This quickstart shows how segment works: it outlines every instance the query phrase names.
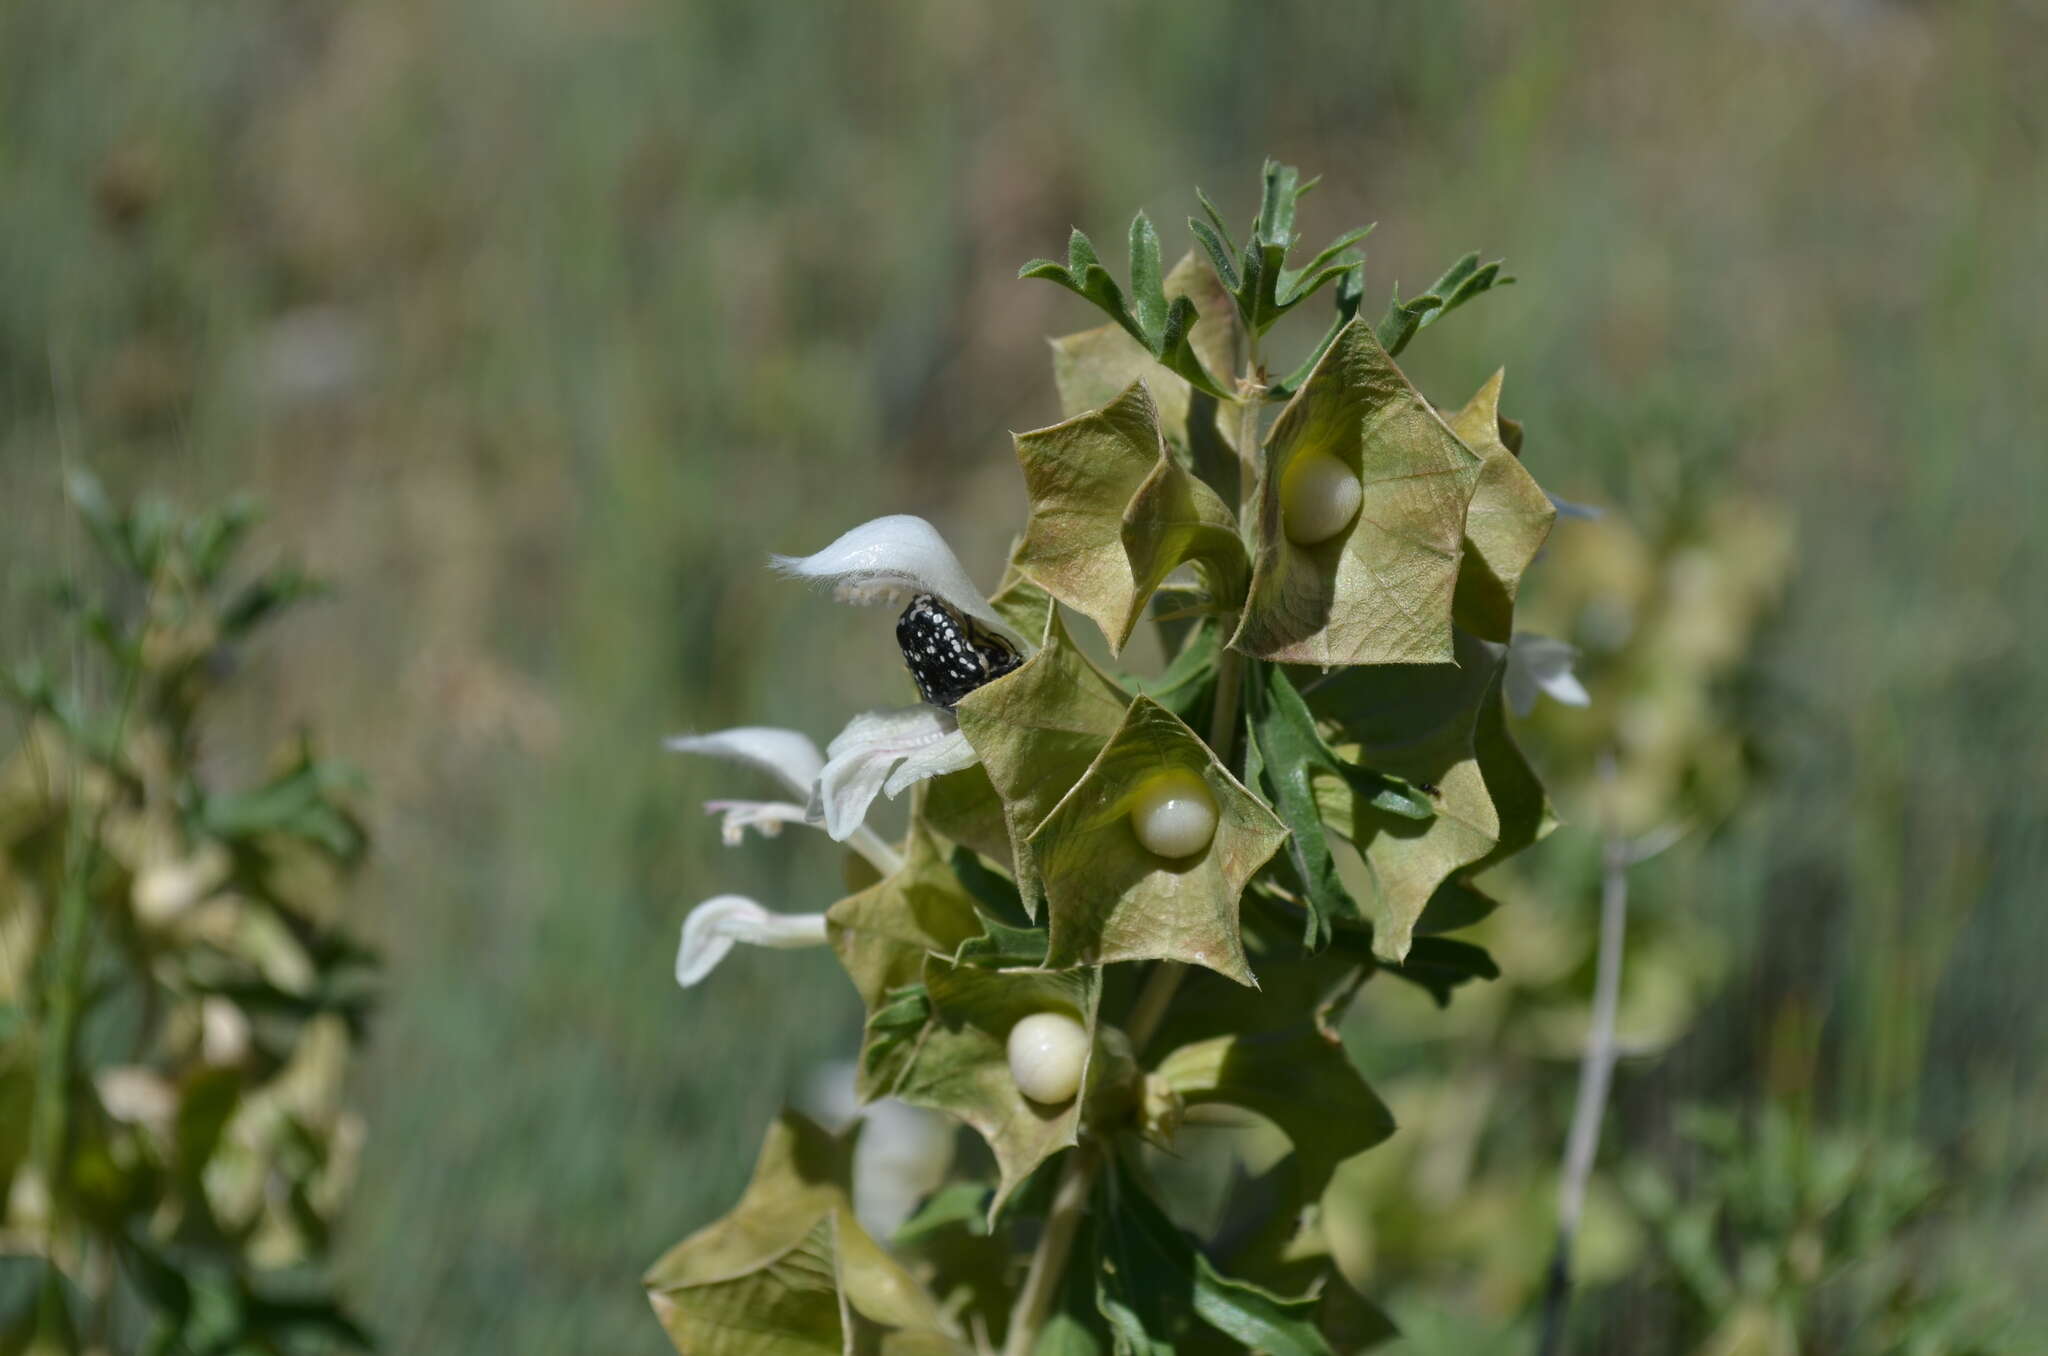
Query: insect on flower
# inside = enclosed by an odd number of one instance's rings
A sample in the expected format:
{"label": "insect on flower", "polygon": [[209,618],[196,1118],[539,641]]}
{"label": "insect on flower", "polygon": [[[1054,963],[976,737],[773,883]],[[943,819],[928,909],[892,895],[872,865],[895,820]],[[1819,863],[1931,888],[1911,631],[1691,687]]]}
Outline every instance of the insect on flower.
{"label": "insect on flower", "polygon": [[916,594],[899,618],[896,629],[900,650],[923,699],[932,705],[951,710],[967,694],[1017,668],[1023,659],[1009,642],[933,594]]}

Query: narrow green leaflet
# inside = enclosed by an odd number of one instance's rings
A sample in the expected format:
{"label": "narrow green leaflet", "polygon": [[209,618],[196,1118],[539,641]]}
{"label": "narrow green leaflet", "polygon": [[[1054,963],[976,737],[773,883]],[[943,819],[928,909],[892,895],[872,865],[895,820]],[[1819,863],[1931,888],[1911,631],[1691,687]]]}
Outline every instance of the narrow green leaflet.
{"label": "narrow green leaflet", "polygon": [[[1325,821],[1350,840],[1363,856],[1367,874],[1354,891],[1373,926],[1375,952],[1396,964],[1406,956],[1416,922],[1432,896],[1450,875],[1475,870],[1503,842],[1505,818],[1520,825],[1529,813],[1523,801],[1535,784],[1510,775],[1509,761],[1527,775],[1518,755],[1505,759],[1512,746],[1488,745],[1500,767],[1500,786],[1493,787],[1482,764],[1480,731],[1483,715],[1497,706],[1505,649],[1458,632],[1456,665],[1371,667],[1348,670],[1317,686],[1309,696],[1310,707],[1360,745],[1358,760],[1428,790],[1437,812],[1428,822],[1389,814],[1359,796],[1341,778],[1317,776],[1316,791]],[[1508,815],[1495,805],[1495,795],[1512,791]]]}
{"label": "narrow green leaflet", "polygon": [[1317,1327],[1315,1297],[1281,1298],[1250,1284],[1220,1275],[1171,1221],[1120,1161],[1103,1175],[1095,1226],[1099,1308],[1111,1326],[1115,1351],[1140,1356],[1165,1356],[1199,1341],[1198,1323],[1241,1343],[1246,1349],[1276,1356],[1333,1356]]}
{"label": "narrow green leaflet", "polygon": [[1503,261],[1497,260],[1481,264],[1477,252],[1463,256],[1423,293],[1404,303],[1396,291],[1377,329],[1377,338],[1389,354],[1399,354],[1418,330],[1493,287],[1511,285],[1516,279],[1502,274]]}
{"label": "narrow green leaflet", "polygon": [[[1041,1011],[1063,1011],[1079,1019],[1094,1034],[1099,979],[1093,972],[995,971],[933,957],[926,958],[923,978],[933,1012],[910,1066],[896,1086],[895,1095],[912,1104],[938,1109],[969,1124],[987,1141],[997,1161],[1001,1181],[988,1207],[991,1221],[1009,1195],[1043,1160],[1076,1141],[1084,1095],[1058,1107],[1034,1103],[1020,1093],[1008,1067],[1007,1042],[1011,1026],[1024,1017]],[[1084,1075],[1084,1090],[1095,1073],[1092,1055]]]}
{"label": "narrow green leaflet", "polygon": [[[1239,935],[1238,908],[1244,885],[1284,842],[1286,827],[1217,761],[1205,743],[1180,719],[1151,699],[1139,697],[1086,773],[1032,835],[1031,846],[1043,876],[1051,932],[1050,965],[1096,965],[1139,959],[1172,959],[1212,968],[1245,984],[1253,983]],[[1130,823],[1131,808],[1148,779],[1177,769],[1199,776],[1216,803],[1218,821],[1213,838],[1203,852],[1188,858],[1161,858],[1140,844]]]}
{"label": "narrow green leaflet", "polygon": [[1074,647],[1055,608],[1049,613],[1040,651],[1016,670],[966,695],[955,708],[958,721],[1001,803],[1019,890],[1027,910],[1035,917],[1042,892],[1028,839],[1049,812],[1080,778],[1123,721],[1128,701],[1122,689]]}
{"label": "narrow green leaflet", "polygon": [[1285,686],[1290,695],[1294,690],[1279,665],[1260,665],[1266,677],[1254,690],[1252,736],[1274,806],[1290,833],[1286,848],[1286,862],[1307,909],[1307,929],[1302,943],[1312,950],[1326,945],[1338,918],[1359,918],[1358,908],[1342,880],[1324,834],[1323,811],[1317,801],[1314,778],[1318,763],[1315,755],[1321,743],[1310,720],[1306,729],[1269,695],[1271,687]]}
{"label": "narrow green leaflet", "polygon": [[[1362,321],[1351,322],[1300,391],[1287,403],[1267,440],[1259,486],[1252,584],[1234,646],[1263,658],[1322,666],[1443,663],[1452,658],[1451,605],[1462,549],[1465,517],[1482,465],[1407,381]],[[1288,539],[1282,514],[1282,487],[1295,459],[1316,455],[1330,456],[1360,479],[1363,504],[1347,528],[1328,539],[1306,547]]]}
{"label": "narrow green leaflet", "polygon": [[770,1130],[750,1183],[734,1211],[673,1247],[649,1271],[643,1281],[658,1317],[678,1351],[689,1356],[806,1356],[850,1350],[856,1333],[882,1338],[881,1349],[937,1353],[966,1351],[948,1332],[935,1305],[912,1278],[859,1228],[848,1191],[853,1136],[835,1137],[801,1116],[786,1111]]}
{"label": "narrow green leaflet", "polygon": [[983,932],[974,904],[930,834],[919,824],[913,824],[899,870],[875,885],[834,904],[826,913],[829,940],[870,1012],[889,991],[919,980],[926,953],[953,954],[963,943]]}
{"label": "narrow green leaflet", "polygon": [[990,968],[1035,968],[1044,966],[1048,953],[1049,939],[1045,929],[1015,927],[984,913],[981,918],[985,933],[961,944],[953,959],[958,961]]}
{"label": "narrow green leaflet", "polygon": [[1255,333],[1263,334],[1280,317],[1330,281],[1357,272],[1364,258],[1353,247],[1371,231],[1370,225],[1344,233],[1298,269],[1287,269],[1284,262],[1299,238],[1294,225],[1299,200],[1314,188],[1318,180],[1301,181],[1297,168],[1269,159],[1263,167],[1261,204],[1246,245],[1240,254],[1214,205],[1200,196],[1208,220],[1190,219],[1188,225],[1234,298],[1241,315]]}
{"label": "narrow green leaflet", "polygon": [[1294,1144],[1305,1201],[1318,1199],[1336,1165],[1386,1139],[1396,1128],[1390,1112],[1364,1081],[1335,1037],[1322,1032],[1311,1022],[1279,1030],[1233,1033],[1179,1047],[1158,1065],[1154,1073],[1191,1105],[1221,1103],[1244,1107],[1274,1122]]}
{"label": "narrow green leaflet", "polygon": [[868,1015],[863,1027],[863,1038],[856,1067],[856,1094],[863,1103],[891,1095],[916,1053],[917,1044],[928,1026],[931,1009],[930,998],[921,982],[888,991]]}
{"label": "narrow green leaflet", "polygon": [[1498,414],[1504,373],[1497,371],[1460,411],[1448,417],[1447,424],[1467,446],[1481,455],[1483,463],[1466,519],[1464,553],[1455,590],[1454,615],[1458,625],[1484,639],[1506,643],[1512,636],[1514,607],[1521,577],[1543,544],[1556,517],[1556,508],[1527,470],[1509,441],[1519,444],[1519,432]]}
{"label": "narrow green leaflet", "polygon": [[1218,495],[1173,459],[1160,426],[1158,409],[1143,382],[1134,382],[1107,405],[1045,429],[1017,436],[1016,449],[1030,499],[1030,519],[1016,561],[1019,571],[1054,597],[1094,620],[1116,651],[1126,642],[1158,585],[1183,562],[1194,562],[1214,596],[1227,605],[1242,594],[1248,569],[1233,512]]}
{"label": "narrow green leaflet", "polygon": [[[1208,393],[1197,393],[1186,380],[1164,366],[1117,324],[1110,324],[1052,339],[1054,374],[1062,416],[1070,418],[1105,405],[1134,382],[1144,380],[1159,405],[1161,428],[1172,443],[1192,451],[1189,421],[1192,411],[1203,410],[1211,416],[1206,435],[1229,441],[1235,432],[1230,419],[1215,420],[1214,413],[1227,405]],[[1230,373],[1235,365],[1239,329],[1233,301],[1212,270],[1189,252],[1166,277],[1163,288],[1169,297],[1189,299],[1198,314],[1189,341],[1207,370],[1220,375]]]}
{"label": "narrow green leaflet", "polygon": [[1076,228],[1070,236],[1068,262],[1064,265],[1048,259],[1031,260],[1019,271],[1019,278],[1041,278],[1055,282],[1092,302],[1156,360],[1195,388],[1222,399],[1228,394],[1207,369],[1190,340],[1197,318],[1196,302],[1185,296],[1168,298],[1160,268],[1161,254],[1157,232],[1142,211],[1133,220],[1130,233],[1132,295],[1129,305],[1112,275],[1103,267],[1089,237]]}

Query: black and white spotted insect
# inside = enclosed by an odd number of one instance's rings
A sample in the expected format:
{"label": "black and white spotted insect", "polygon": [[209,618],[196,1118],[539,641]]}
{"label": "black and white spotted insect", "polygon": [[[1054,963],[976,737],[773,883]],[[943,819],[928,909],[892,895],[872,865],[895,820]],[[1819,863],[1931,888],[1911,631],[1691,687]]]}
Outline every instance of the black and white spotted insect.
{"label": "black and white spotted insect", "polygon": [[1005,640],[932,594],[917,594],[898,619],[896,632],[902,655],[925,702],[948,709],[974,690],[1020,666],[1021,655]]}

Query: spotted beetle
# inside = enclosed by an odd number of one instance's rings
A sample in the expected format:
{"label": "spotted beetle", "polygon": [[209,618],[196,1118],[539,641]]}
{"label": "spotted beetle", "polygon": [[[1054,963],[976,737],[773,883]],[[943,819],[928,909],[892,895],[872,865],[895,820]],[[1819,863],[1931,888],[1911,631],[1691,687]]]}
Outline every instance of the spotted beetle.
{"label": "spotted beetle", "polygon": [[1008,642],[932,594],[915,595],[898,620],[896,632],[901,652],[924,701],[948,710],[972,691],[1020,666],[1022,658]]}

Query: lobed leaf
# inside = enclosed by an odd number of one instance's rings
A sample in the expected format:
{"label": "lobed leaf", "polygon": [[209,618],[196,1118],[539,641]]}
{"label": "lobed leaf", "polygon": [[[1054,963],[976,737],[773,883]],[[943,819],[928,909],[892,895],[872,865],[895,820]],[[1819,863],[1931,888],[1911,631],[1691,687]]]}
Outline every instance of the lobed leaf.
{"label": "lobed leaf", "polygon": [[1391,1114],[1354,1067],[1339,1040],[1310,1021],[1279,1029],[1236,1032],[1181,1046],[1160,1062],[1154,1072],[1190,1106],[1212,1103],[1235,1105],[1257,1113],[1276,1124],[1294,1145],[1304,1202],[1316,1201],[1339,1163],[1384,1141],[1396,1128]]}
{"label": "lobed leaf", "polygon": [[[939,1110],[966,1122],[986,1140],[997,1161],[1000,1179],[987,1213],[992,1222],[1006,1199],[1040,1163],[1077,1140],[1085,1094],[1059,1106],[1043,1106],[1022,1096],[1010,1071],[1006,1046],[1010,1028],[1025,1016],[1048,1010],[1068,1011],[1095,1035],[1100,976],[1092,971],[994,971],[933,956],[926,958],[923,977],[932,1013],[914,1057],[893,1093],[907,1103]],[[1084,1071],[1084,1090],[1097,1062],[1092,1054]]]}
{"label": "lobed leaf", "polygon": [[1282,1298],[1251,1284],[1219,1274],[1120,1162],[1103,1176],[1094,1229],[1099,1310],[1110,1324],[1118,1352],[1165,1356],[1200,1341],[1202,1326],[1270,1356],[1331,1356],[1331,1348],[1316,1327],[1316,1297]]}
{"label": "lobed leaf", "polygon": [[1427,823],[1388,813],[1360,797],[1339,777],[1318,777],[1315,788],[1323,817],[1358,848],[1366,864],[1360,903],[1373,926],[1374,951],[1387,961],[1404,960],[1418,920],[1431,899],[1452,875],[1467,876],[1538,839],[1552,823],[1539,785],[1507,734],[1500,691],[1506,650],[1459,631],[1456,637],[1456,664],[1348,669],[1317,688],[1310,704],[1359,746],[1359,759],[1428,789],[1437,812]]}
{"label": "lobed leaf", "polygon": [[[1451,604],[1460,561],[1465,515],[1482,465],[1415,390],[1362,322],[1348,324],[1300,391],[1287,403],[1269,436],[1260,470],[1253,579],[1234,646],[1263,658],[1318,665],[1443,663],[1451,658]],[[1316,453],[1331,455],[1360,477],[1364,500],[1350,528],[1326,541],[1302,547],[1285,536],[1279,487],[1294,459]]]}
{"label": "lobed leaf", "polygon": [[[1239,932],[1239,901],[1246,882],[1279,849],[1287,830],[1268,808],[1235,779],[1194,731],[1160,704],[1142,696],[1134,699],[1120,726],[1076,784],[1034,832],[1030,844],[1043,876],[1051,935],[1048,963],[1056,966],[1099,965],[1126,960],[1171,959],[1211,968],[1247,985],[1253,984]],[[1213,839],[1202,853],[1187,859],[1162,859],[1139,844],[1130,821],[1131,807],[1145,781],[1173,768],[1198,775],[1217,803],[1218,821]]]}
{"label": "lobed leaf", "polygon": [[693,1356],[803,1356],[852,1350],[858,1335],[883,1350],[961,1353],[967,1349],[948,1335],[938,1309],[913,1278],[862,1230],[854,1215],[849,1189],[854,1132],[835,1137],[800,1115],[786,1111],[771,1128],[748,1186],[732,1212],[670,1249],[642,1279],[656,1313],[678,1351]]}
{"label": "lobed leaf", "polygon": [[968,694],[956,707],[956,717],[1000,802],[1019,891],[1028,913],[1035,918],[1042,890],[1029,843],[1030,835],[1079,779],[1123,721],[1128,701],[1121,688],[1075,648],[1056,609],[1049,613],[1040,650],[1016,670]]}
{"label": "lobed leaf", "polygon": [[1504,373],[1497,371],[1461,410],[1446,419],[1451,430],[1483,460],[1465,523],[1465,546],[1454,593],[1453,611],[1456,624],[1484,639],[1505,644],[1513,634],[1513,615],[1520,579],[1541,548],[1557,516],[1556,508],[1507,443],[1511,430],[1518,445],[1520,436],[1498,412]]}
{"label": "lobed leaf", "polygon": [[1015,561],[1020,572],[1053,596],[1097,622],[1115,652],[1128,640],[1153,593],[1173,570],[1191,561],[1207,580],[1212,595],[1228,604],[1243,594],[1247,567],[1234,513],[1209,487],[1180,466],[1168,449],[1150,393],[1140,380],[1100,409],[1015,439],[1030,501],[1030,519]]}

